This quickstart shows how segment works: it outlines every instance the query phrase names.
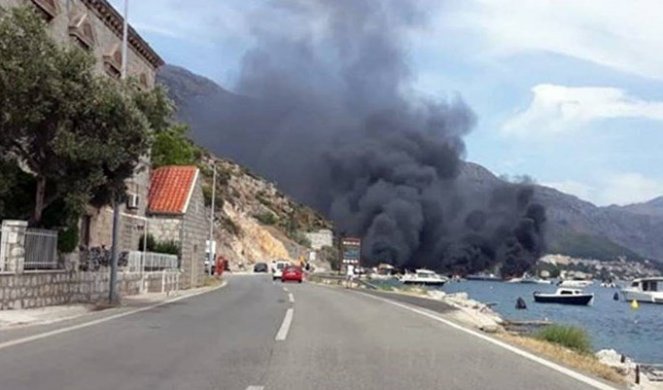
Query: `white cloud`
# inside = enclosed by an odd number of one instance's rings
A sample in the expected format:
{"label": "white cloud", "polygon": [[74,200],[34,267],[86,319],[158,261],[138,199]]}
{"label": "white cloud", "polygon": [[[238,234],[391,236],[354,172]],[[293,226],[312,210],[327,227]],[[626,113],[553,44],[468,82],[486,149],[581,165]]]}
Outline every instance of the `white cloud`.
{"label": "white cloud", "polygon": [[532,88],[533,98],[528,108],[518,113],[504,124],[502,129],[504,134],[523,135],[534,133],[546,133],[550,134],[559,133],[576,129],[595,120],[619,118],[643,118],[655,120],[663,120],[663,102],[642,100],[628,95],[622,89],[599,87],[569,87],[546,84],[541,84]]}
{"label": "white cloud", "polygon": [[647,177],[638,173],[614,173],[598,179],[595,183],[589,184],[571,180],[555,182],[541,183],[546,186],[555,188],[563,192],[574,195],[580,198],[601,206],[605,206],[613,204],[623,205],[648,201],[656,197],[663,195],[663,181]]}
{"label": "white cloud", "polygon": [[[663,28],[663,23],[659,23],[655,16],[660,14],[661,4],[659,0],[591,0],[575,1],[469,0],[460,2],[458,7],[447,11],[446,15],[440,15],[441,23],[454,28],[475,33],[491,53],[497,55],[508,55],[531,50],[556,53],[569,56],[649,78],[663,79]],[[441,26],[442,31],[448,27]]]}

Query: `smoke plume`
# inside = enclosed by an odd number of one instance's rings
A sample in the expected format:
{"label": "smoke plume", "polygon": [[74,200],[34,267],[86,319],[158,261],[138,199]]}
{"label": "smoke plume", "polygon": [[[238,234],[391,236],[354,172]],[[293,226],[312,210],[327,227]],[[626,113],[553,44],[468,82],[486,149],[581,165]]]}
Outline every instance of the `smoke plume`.
{"label": "smoke plume", "polygon": [[528,186],[507,184],[489,193],[478,193],[457,180],[463,166],[464,144],[462,139],[475,125],[475,115],[459,96],[440,101],[423,97],[412,90],[413,75],[408,65],[407,42],[412,33],[426,26],[426,12],[435,2],[407,0],[290,0],[267,3],[252,14],[250,20],[255,45],[246,53],[236,88],[242,99],[215,109],[215,115],[198,114],[209,122],[205,143],[277,182],[280,187],[300,200],[326,213],[335,223],[338,231],[364,238],[362,255],[369,263],[388,262],[401,267],[426,267],[462,272],[474,272],[502,262],[504,272],[513,274],[523,272],[541,252],[545,209],[532,202],[532,190]]}

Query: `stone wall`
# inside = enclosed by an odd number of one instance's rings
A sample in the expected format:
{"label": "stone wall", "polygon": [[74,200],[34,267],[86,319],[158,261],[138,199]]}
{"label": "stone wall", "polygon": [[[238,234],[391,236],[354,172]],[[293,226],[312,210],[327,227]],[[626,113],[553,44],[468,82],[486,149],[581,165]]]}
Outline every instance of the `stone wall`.
{"label": "stone wall", "polygon": [[[73,303],[95,303],[107,299],[109,287],[109,272],[36,271],[20,274],[0,273],[0,310],[30,308]],[[121,296],[134,295],[145,292],[167,292],[176,291],[179,287],[180,272],[164,271],[146,273],[142,275],[138,273],[118,273],[118,291]]]}
{"label": "stone wall", "polygon": [[202,177],[198,175],[190,201],[183,220],[182,239],[182,283],[185,288],[200,286],[203,282],[204,273],[205,247],[206,241],[209,235],[209,217],[206,213],[202,188]]}
{"label": "stone wall", "polygon": [[148,224],[148,233],[160,241],[167,241],[172,240],[179,243],[182,238],[182,217],[162,216],[150,216]]}

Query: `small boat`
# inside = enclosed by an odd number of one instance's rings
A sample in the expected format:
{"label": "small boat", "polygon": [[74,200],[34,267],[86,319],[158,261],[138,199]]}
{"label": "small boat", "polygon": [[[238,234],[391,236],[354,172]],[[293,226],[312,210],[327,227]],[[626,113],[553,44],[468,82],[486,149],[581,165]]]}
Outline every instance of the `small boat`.
{"label": "small boat", "polygon": [[519,278],[513,278],[507,281],[507,283],[532,284],[552,284],[552,281],[538,278],[530,276],[524,273],[523,277]]}
{"label": "small boat", "polygon": [[402,276],[400,280],[403,284],[422,285],[434,285],[441,286],[445,284],[448,280],[446,277],[439,275],[433,271],[428,270],[424,269],[418,269],[413,273],[407,273]]}
{"label": "small boat", "polygon": [[538,303],[553,303],[573,305],[589,305],[594,297],[594,293],[584,293],[582,290],[569,288],[560,288],[553,294],[549,293],[535,292],[533,293],[534,301]]}
{"label": "small boat", "polygon": [[563,280],[558,283],[559,288],[560,287],[565,287],[584,288],[589,286],[594,283],[593,282],[592,280]]}
{"label": "small boat", "polygon": [[651,277],[647,278],[641,278],[633,280],[630,286],[622,289],[622,293],[626,301],[634,301],[663,304],[663,277]]}
{"label": "small boat", "polygon": [[502,281],[502,278],[499,277],[493,274],[473,274],[472,275],[468,275],[464,278],[467,280],[478,281]]}

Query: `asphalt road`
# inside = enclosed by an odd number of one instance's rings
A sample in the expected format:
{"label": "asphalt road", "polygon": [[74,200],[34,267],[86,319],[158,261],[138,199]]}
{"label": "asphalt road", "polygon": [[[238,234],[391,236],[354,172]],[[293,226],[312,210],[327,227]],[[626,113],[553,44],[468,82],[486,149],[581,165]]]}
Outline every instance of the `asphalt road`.
{"label": "asphalt road", "polygon": [[[288,293],[279,284],[264,276],[233,276],[225,288],[146,311],[22,344],[0,348],[0,389],[18,390],[65,389],[71,390],[176,389],[188,390],[209,389],[268,390],[349,389],[591,389],[588,385],[491,343],[409,310],[356,292],[304,284],[287,284]],[[284,320],[290,308],[292,322]]]}

